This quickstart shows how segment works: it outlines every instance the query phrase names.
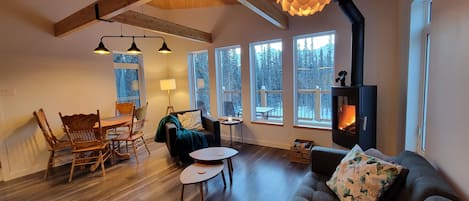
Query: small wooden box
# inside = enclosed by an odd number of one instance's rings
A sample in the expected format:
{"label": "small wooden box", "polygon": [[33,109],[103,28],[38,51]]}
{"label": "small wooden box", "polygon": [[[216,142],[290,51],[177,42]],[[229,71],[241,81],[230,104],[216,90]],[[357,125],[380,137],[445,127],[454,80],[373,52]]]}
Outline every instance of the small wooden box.
{"label": "small wooden box", "polygon": [[292,162],[305,164],[309,164],[310,162],[310,158],[311,150],[314,145],[314,141],[308,140],[296,139],[293,143],[291,147],[289,155],[290,155],[290,161]]}

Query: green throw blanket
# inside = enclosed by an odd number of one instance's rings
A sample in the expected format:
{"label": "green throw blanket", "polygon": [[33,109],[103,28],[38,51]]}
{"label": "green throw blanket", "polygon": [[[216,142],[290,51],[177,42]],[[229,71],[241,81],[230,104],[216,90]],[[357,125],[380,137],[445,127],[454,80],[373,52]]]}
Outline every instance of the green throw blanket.
{"label": "green throw blanket", "polygon": [[208,147],[207,139],[203,133],[194,130],[190,130],[183,128],[180,122],[176,117],[172,115],[168,115],[160,120],[157,131],[155,137],[155,142],[166,142],[165,128],[165,124],[169,122],[175,124],[176,128],[176,140],[175,144],[173,148],[176,152],[182,162],[190,162],[191,160],[189,153],[195,150]]}

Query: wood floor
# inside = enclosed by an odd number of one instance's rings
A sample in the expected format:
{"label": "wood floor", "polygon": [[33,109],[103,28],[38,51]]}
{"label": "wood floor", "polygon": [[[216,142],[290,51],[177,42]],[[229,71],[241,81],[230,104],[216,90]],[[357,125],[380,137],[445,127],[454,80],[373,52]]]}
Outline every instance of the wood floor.
{"label": "wood floor", "polygon": [[[32,200],[37,201],[42,200],[46,201],[59,200],[78,200],[89,201],[93,200],[152,201],[172,201],[179,200],[182,186],[179,180],[179,176],[184,167],[180,166],[171,159],[164,144],[150,142],[149,146],[152,153],[149,157],[143,149],[139,154],[140,165],[138,166],[133,158],[123,161],[116,161],[113,165],[109,164],[106,167],[106,176],[102,177],[100,170],[92,173],[88,169],[82,170],[76,170],[73,181],[68,184],[69,165],[53,168],[47,181],[43,179],[43,172],[37,173],[6,182],[0,182],[0,201],[19,201]],[[228,174],[225,174],[227,181],[227,188],[223,188],[223,182],[220,176],[210,179],[205,186],[205,200],[218,201],[285,201],[290,199],[304,174],[310,169],[307,165],[290,163],[288,159],[288,151],[284,150],[253,145],[243,144],[235,144],[234,148],[238,149],[240,153],[233,158],[234,173],[232,186],[229,182]],[[185,187],[184,200],[196,201],[200,200],[199,185],[190,185]]]}

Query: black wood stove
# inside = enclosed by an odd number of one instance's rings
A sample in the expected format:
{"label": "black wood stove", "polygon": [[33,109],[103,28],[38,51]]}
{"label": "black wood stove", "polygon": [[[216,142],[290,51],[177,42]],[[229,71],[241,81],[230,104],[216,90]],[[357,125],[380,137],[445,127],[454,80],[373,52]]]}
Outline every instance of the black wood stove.
{"label": "black wood stove", "polygon": [[364,49],[364,18],[353,2],[352,0],[337,0],[341,9],[352,23],[352,55],[351,78],[351,86],[332,87],[332,139],[334,143],[351,149],[355,144],[359,144],[363,149],[376,148],[376,119],[377,97],[377,86],[367,86],[363,85],[363,71]]}

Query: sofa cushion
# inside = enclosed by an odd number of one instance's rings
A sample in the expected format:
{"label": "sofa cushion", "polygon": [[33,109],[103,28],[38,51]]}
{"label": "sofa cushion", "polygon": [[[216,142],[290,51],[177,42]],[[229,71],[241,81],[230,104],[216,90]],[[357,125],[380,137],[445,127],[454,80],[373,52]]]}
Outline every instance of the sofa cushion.
{"label": "sofa cushion", "polygon": [[330,180],[326,184],[333,190],[340,200],[367,200],[374,201],[379,199],[383,194],[392,184],[403,168],[402,166],[393,164],[377,158],[364,154],[362,150],[356,145],[342,160]]}
{"label": "sofa cushion", "polygon": [[177,117],[181,123],[182,127],[186,129],[195,130],[203,130],[202,122],[201,118],[201,114],[200,110],[196,110],[198,111],[188,112],[186,112],[182,114],[177,114]]}
{"label": "sofa cushion", "polygon": [[424,200],[431,196],[441,196],[447,198],[451,200],[460,200],[460,199],[445,179],[443,179],[433,166],[423,157],[413,152],[407,151],[402,151],[396,158],[396,163],[406,166],[409,170],[408,176],[406,178],[405,186],[399,195],[397,200]]}
{"label": "sofa cushion", "polygon": [[308,201],[312,200],[321,201],[336,201],[338,200],[334,193],[327,187],[325,183],[328,177],[313,172],[309,172],[303,179],[292,200],[295,201]]}

